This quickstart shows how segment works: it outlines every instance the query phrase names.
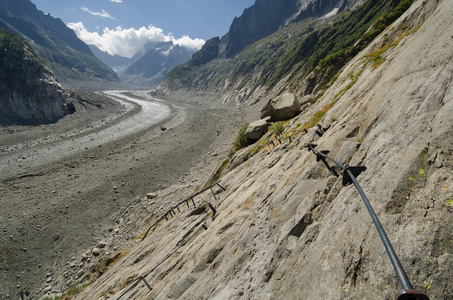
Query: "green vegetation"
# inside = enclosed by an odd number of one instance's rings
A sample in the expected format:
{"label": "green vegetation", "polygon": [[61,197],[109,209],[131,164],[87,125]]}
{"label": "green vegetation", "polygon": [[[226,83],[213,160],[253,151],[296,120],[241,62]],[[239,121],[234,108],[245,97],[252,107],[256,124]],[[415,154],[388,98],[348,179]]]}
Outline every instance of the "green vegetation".
{"label": "green vegetation", "polygon": [[346,92],[353,86],[354,86],[356,82],[357,82],[364,70],[365,66],[364,66],[357,72],[353,72],[349,74],[351,81],[347,86],[334,96],[335,99],[342,95]]}
{"label": "green vegetation", "polygon": [[69,300],[73,298],[81,292],[87,285],[88,284],[83,284],[81,285],[73,286],[68,289],[65,293],[60,296],[58,296],[53,298],[47,297],[43,299],[45,300]]}
{"label": "green vegetation", "polygon": [[[234,61],[227,63],[231,67],[222,66],[222,73],[229,73],[228,77],[233,79],[238,76],[246,74],[258,68],[261,72],[260,84],[265,84],[272,87],[283,78],[289,74],[291,79],[301,75],[305,76],[318,66],[322,69],[338,64],[342,66],[350,58],[361,50],[376,36],[384,29],[372,30],[372,34],[363,35],[381,16],[386,6],[389,1],[369,1],[351,13],[345,13],[336,18],[334,22],[315,29],[318,25],[311,20],[304,23],[294,24],[285,31],[281,31],[250,46],[237,56]],[[356,46],[352,46],[361,40]]]}
{"label": "green vegetation", "polygon": [[284,125],[283,127],[284,122],[283,121],[279,121],[272,124],[272,126],[270,128],[273,133],[277,136],[279,136],[284,130]]}
{"label": "green vegetation", "polygon": [[9,74],[2,79],[9,83],[16,83],[20,80],[23,80],[23,63],[25,59],[36,62],[38,65],[43,63],[36,55],[30,46],[22,39],[18,36],[14,34],[4,30],[0,28],[0,57],[3,59],[0,59],[0,67],[3,73],[4,74]]}
{"label": "green vegetation", "polygon": [[[287,78],[289,88],[296,88],[304,78],[314,70],[321,75],[322,81],[327,84],[343,65],[363,49],[378,35],[410,7],[414,0],[385,0],[381,1],[369,0],[351,12],[347,11],[340,14],[329,22],[325,23],[321,21],[311,19],[289,25],[275,33],[249,46],[234,58],[219,61],[214,71],[215,77],[210,77],[210,85],[214,79],[219,81],[227,79],[232,83],[242,78],[246,78],[242,83],[253,82],[257,87],[262,85],[272,88],[283,78]],[[170,72],[167,78],[189,80],[193,77],[193,72],[199,72],[200,78],[206,77],[201,74],[208,71],[204,67],[193,65],[189,63]]]}
{"label": "green vegetation", "polygon": [[227,166],[230,161],[230,158],[224,160],[219,168],[211,179],[204,187],[204,188],[208,187],[212,185],[219,180],[222,172]]}
{"label": "green vegetation", "polygon": [[22,60],[25,52],[25,42],[18,36],[4,30],[0,27],[0,52],[2,58],[8,58],[8,60]]}
{"label": "green vegetation", "polygon": [[372,68],[375,69],[379,66],[385,61],[385,57],[381,56],[391,48],[397,46],[404,37],[413,33],[418,30],[420,26],[408,32],[405,32],[399,35],[392,43],[383,45],[383,46],[376,50],[372,53],[364,57],[369,58],[367,59],[367,63],[372,61]]}
{"label": "green vegetation", "polygon": [[251,157],[258,153],[259,152],[265,147],[267,143],[266,139],[260,139],[260,141],[256,143],[254,147],[247,153],[245,153],[242,157],[242,163],[246,161]]}
{"label": "green vegetation", "polygon": [[301,130],[312,127],[318,124],[327,112],[328,111],[333,107],[334,103],[332,103],[327,105],[326,105],[320,110],[313,115],[310,122],[304,124]]}
{"label": "green vegetation", "polygon": [[190,65],[191,64],[184,64],[174,68],[173,70],[166,75],[166,78],[171,79],[180,79],[190,75],[191,73],[196,71],[200,69],[199,67]]}
{"label": "green vegetation", "polygon": [[245,133],[248,127],[249,126],[245,125],[241,127],[235,141],[234,140],[233,147],[233,151],[234,153],[243,148],[247,147],[249,144],[249,142],[246,136],[245,137]]}
{"label": "green vegetation", "polygon": [[[6,35],[4,30],[0,34],[3,46],[5,41],[4,37],[7,36],[7,41],[12,42],[14,46],[13,51],[8,54],[11,55],[20,54],[20,48],[24,48],[24,43],[27,52],[32,53],[33,56],[39,56],[41,62],[45,62],[55,73],[64,79],[68,76],[74,77],[73,71],[79,71],[86,74],[90,77],[96,77],[111,81],[118,81],[119,79],[115,73],[92,54],[87,45],[80,41],[72,30],[66,27],[61,20],[50,18],[36,18],[29,16],[25,16],[28,12],[24,15],[16,18],[6,12],[2,17],[2,20],[10,25],[12,30],[14,29],[20,33],[18,37],[8,33]],[[20,21],[23,17],[27,22]]]}

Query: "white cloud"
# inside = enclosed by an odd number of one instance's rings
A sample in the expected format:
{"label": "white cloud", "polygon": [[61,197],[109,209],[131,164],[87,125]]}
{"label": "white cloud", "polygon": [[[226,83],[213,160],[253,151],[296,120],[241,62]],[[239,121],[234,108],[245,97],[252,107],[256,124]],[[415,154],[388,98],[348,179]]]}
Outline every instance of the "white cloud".
{"label": "white cloud", "polygon": [[104,10],[101,11],[103,12],[95,12],[91,11],[87,8],[83,6],[80,8],[84,11],[89,13],[94,16],[98,16],[106,18],[109,18],[115,20],[117,19],[113,17]]}
{"label": "white cloud", "polygon": [[101,34],[97,32],[91,32],[87,30],[82,22],[72,23],[67,24],[69,28],[73,29],[79,38],[87,44],[91,44],[96,46],[100,49],[107,52],[112,55],[118,55],[128,57],[132,57],[137,53],[141,51],[145,51],[145,45],[150,42],[164,42],[173,41],[173,43],[195,50],[199,50],[201,48],[205,41],[201,39],[192,39],[188,36],[184,36],[180,39],[176,39],[171,35],[165,35],[162,29],[151,26],[146,27],[142,27],[138,29],[131,28],[125,29],[120,26],[113,29],[105,28]]}
{"label": "white cloud", "polygon": [[123,3],[123,1],[121,0],[110,0],[111,2],[118,3]]}
{"label": "white cloud", "polygon": [[178,39],[175,39],[173,36],[172,39],[173,43],[177,45],[191,49],[196,51],[200,49],[204,45],[205,41],[203,39],[195,38],[197,39],[192,39],[188,36],[184,35],[184,36]]}

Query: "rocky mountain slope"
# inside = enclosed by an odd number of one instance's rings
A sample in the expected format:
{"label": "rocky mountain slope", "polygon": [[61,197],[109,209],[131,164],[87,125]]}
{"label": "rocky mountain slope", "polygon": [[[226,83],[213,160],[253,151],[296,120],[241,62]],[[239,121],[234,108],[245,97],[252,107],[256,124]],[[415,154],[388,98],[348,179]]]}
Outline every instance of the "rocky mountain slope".
{"label": "rocky mountain slope", "polygon": [[247,46],[261,39],[270,35],[289,23],[301,21],[310,18],[319,18],[331,13],[332,15],[351,8],[355,5],[362,2],[361,0],[336,0],[332,1],[318,0],[288,0],[276,2],[267,0],[257,0],[254,5],[244,11],[240,17],[233,20],[228,33],[219,40],[219,49],[218,58],[232,58]]}
{"label": "rocky mountain slope", "polygon": [[358,53],[410,6],[413,0],[395,1],[367,1],[351,10],[340,13],[329,18],[309,18],[295,23],[291,23],[275,33],[254,43],[234,57],[228,59],[216,58],[221,47],[214,42],[208,41],[202,50],[194,54],[193,58],[187,63],[174,69],[158,89],[164,95],[173,94],[177,97],[193,98],[198,96],[216,98],[222,103],[243,104],[249,105],[266,101],[286,91],[294,92],[301,96],[320,92],[329,82],[345,63]]}
{"label": "rocky mountain slope", "polygon": [[[319,150],[328,150],[330,156],[341,162],[368,168],[357,178],[379,217],[414,288],[425,291],[433,299],[451,299],[453,295],[453,235],[453,135],[451,116],[453,109],[453,45],[451,33],[445,28],[453,28],[453,3],[447,0],[431,1],[416,0],[407,11],[350,60],[318,96],[317,101],[297,116],[287,122],[280,142],[270,133],[254,144],[235,153],[219,170],[222,185],[227,191],[216,190],[216,198],[206,193],[195,200],[202,208],[195,210],[183,207],[142,241],[133,239],[104,261],[103,275],[83,290],[76,299],[117,299],[127,290],[124,299],[392,299],[401,288],[375,227],[356,189],[351,185],[342,187],[341,178],[335,176],[306,148],[313,141]],[[144,200],[128,211],[127,220],[136,220],[137,235],[159,218],[162,206],[170,207],[180,200],[159,194],[157,198]],[[216,215],[205,205],[208,201],[216,208]],[[151,291],[140,279],[142,275],[151,286]],[[321,137],[315,133],[316,129],[325,133]]]}
{"label": "rocky mountain slope", "polygon": [[117,55],[111,55],[108,53],[99,49],[99,48],[94,45],[88,45],[93,54],[103,62],[112,68],[115,72],[119,76],[131,65],[139,59],[142,55],[141,53],[135,55],[134,57],[130,58],[125,57]]}
{"label": "rocky mountain slope", "polygon": [[31,47],[19,37],[0,28],[0,113],[2,125],[13,124],[17,122],[29,121],[38,122],[48,122],[57,120],[72,110],[66,104],[67,95],[55,78],[53,74],[36,55]]}
{"label": "rocky mountain slope", "polygon": [[88,46],[77,37],[74,31],[68,28],[61,20],[45,14],[37,9],[35,5],[28,0],[4,0],[0,2],[0,27],[8,31],[15,33],[27,41],[32,47],[41,59],[43,59],[52,70],[61,83],[68,83],[72,81],[96,81],[119,82],[119,78],[112,70],[93,55]]}
{"label": "rocky mountain slope", "polygon": [[129,84],[153,89],[157,87],[157,85],[165,79],[166,74],[172,70],[173,68],[186,62],[190,59],[195,51],[189,49],[178,45],[174,45],[171,41],[158,44],[154,49],[148,51],[139,59],[125,70],[121,77],[122,81]]}

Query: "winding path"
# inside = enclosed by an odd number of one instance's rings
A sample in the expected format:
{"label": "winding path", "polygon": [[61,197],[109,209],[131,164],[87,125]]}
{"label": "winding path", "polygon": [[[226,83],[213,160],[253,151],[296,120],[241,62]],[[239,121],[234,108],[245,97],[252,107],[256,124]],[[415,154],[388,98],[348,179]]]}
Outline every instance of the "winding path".
{"label": "winding path", "polygon": [[[47,142],[41,141],[30,147],[16,146],[18,150],[14,150],[0,156],[0,166],[3,166],[0,176],[0,180],[25,175],[30,172],[35,168],[58,160],[72,156],[86,149],[89,149],[122,138],[173,118],[178,123],[182,122],[185,117],[185,113],[181,108],[174,109],[169,106],[165,101],[153,98],[146,92],[116,91],[106,91],[102,93],[121,103],[126,111],[132,110],[136,104],[140,107],[138,112],[125,119],[110,126],[100,126],[96,127],[82,135],[69,134],[61,139],[56,139],[46,138]],[[129,95],[137,95],[133,98]]]}

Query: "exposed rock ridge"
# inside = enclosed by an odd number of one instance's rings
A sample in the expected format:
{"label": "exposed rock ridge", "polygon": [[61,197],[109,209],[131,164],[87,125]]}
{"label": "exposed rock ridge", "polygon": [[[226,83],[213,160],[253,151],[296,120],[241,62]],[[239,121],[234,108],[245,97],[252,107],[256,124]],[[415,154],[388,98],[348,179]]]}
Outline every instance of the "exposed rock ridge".
{"label": "exposed rock ridge", "polygon": [[74,31],[68,28],[61,19],[55,18],[38,10],[34,4],[29,0],[4,0],[0,2],[0,27],[19,36],[29,43],[39,57],[45,61],[59,80],[60,82],[65,83],[73,81],[84,81],[93,80],[98,81],[119,82],[118,76],[107,66],[94,56],[88,46],[78,38]]}
{"label": "exposed rock ridge", "polygon": [[[256,144],[236,153],[235,157],[248,159],[231,171],[227,166],[221,180],[227,190],[219,195],[220,200],[213,203],[218,211],[215,220],[208,220],[208,231],[197,231],[197,225],[204,216],[190,216],[190,211],[166,222],[141,243],[132,242],[121,251],[128,254],[100,278],[84,290],[77,298],[116,298],[136,279],[156,266],[188,236],[197,233],[187,244],[146,277],[153,290],[140,285],[130,291],[125,297],[140,299],[393,299],[400,287],[395,273],[364,204],[353,186],[341,187],[341,180],[333,175],[305,148],[313,136],[319,150],[330,150],[329,155],[339,161],[368,167],[358,179],[380,219],[414,287],[423,290],[433,299],[450,299],[453,295],[453,222],[453,135],[451,114],[453,110],[453,46],[451,34],[444,28],[453,28],[453,3],[447,0],[433,1],[418,0],[403,16],[346,66],[320,99],[304,113],[289,122],[284,133],[293,135],[292,142],[273,146],[265,143],[261,151],[255,151]],[[314,129],[305,134],[300,128],[321,112],[325,113],[319,124],[325,133],[321,138],[314,134]],[[150,202],[136,208],[137,215]],[[166,201],[158,198],[151,201]]]}
{"label": "exposed rock ridge", "polygon": [[239,17],[235,17],[227,34],[221,37],[217,37],[210,39],[194,57],[189,63],[196,66],[207,63],[212,60],[218,58],[224,59],[234,57],[247,46],[275,32],[281,28],[291,23],[301,21],[310,18],[319,18],[330,12],[332,16],[346,9],[350,9],[355,5],[364,2],[364,0],[283,0],[278,2],[269,0],[257,0],[254,5],[244,10],[243,14]]}
{"label": "exposed rock ridge", "polygon": [[293,22],[298,22],[310,18],[318,18],[323,16],[330,12],[337,13],[350,8],[363,1],[357,0],[292,0],[285,0],[276,2],[271,0],[257,0],[253,6],[244,10],[243,14],[238,19],[236,16],[231,25],[228,33],[221,38],[219,49],[219,58],[230,58],[234,56],[247,46],[273,33],[282,27]]}
{"label": "exposed rock ridge", "polygon": [[0,44],[1,48],[0,73],[0,112],[4,121],[34,120],[36,122],[41,122],[54,121],[65,115],[69,110],[66,106],[67,95],[64,91],[51,72],[39,59],[29,45],[18,37],[1,29],[0,34],[4,37]]}

